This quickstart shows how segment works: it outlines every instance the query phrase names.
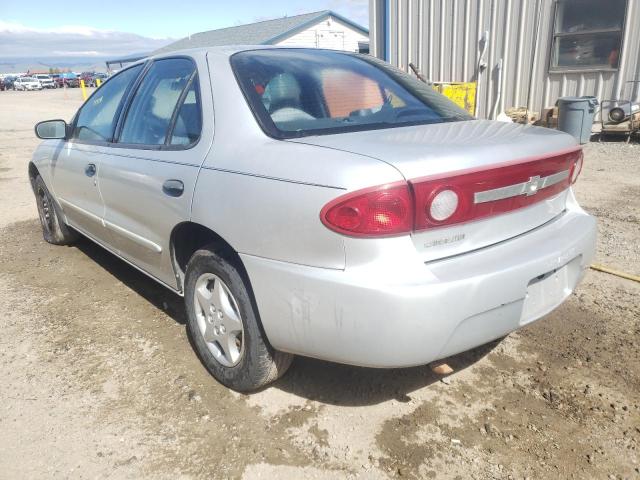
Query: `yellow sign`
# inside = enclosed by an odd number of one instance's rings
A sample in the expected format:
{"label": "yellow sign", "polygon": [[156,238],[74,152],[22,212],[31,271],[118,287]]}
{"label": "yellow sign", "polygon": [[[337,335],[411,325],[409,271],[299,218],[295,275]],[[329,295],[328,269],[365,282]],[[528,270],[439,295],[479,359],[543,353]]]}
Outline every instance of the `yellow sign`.
{"label": "yellow sign", "polygon": [[434,82],[433,87],[435,90],[442,94],[473,115],[475,112],[476,82]]}

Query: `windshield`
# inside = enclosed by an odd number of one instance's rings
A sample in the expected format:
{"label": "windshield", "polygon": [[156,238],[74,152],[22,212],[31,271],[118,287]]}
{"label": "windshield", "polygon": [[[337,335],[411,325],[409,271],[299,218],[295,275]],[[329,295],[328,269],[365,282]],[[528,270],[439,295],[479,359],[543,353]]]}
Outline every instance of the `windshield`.
{"label": "windshield", "polygon": [[33,82],[37,81],[37,80],[31,77],[22,77],[21,82]]}
{"label": "windshield", "polygon": [[304,49],[266,49],[236,53],[231,59],[232,67],[242,89],[258,121],[267,134],[277,138],[288,138],[410,125],[470,120],[472,116],[424,83],[373,57],[333,51]]}

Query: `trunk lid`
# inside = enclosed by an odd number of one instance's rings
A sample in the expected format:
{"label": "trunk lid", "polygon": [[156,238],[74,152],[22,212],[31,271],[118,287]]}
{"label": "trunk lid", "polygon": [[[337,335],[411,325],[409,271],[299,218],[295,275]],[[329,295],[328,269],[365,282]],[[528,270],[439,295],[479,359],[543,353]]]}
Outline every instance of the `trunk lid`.
{"label": "trunk lid", "polygon": [[[365,155],[392,165],[410,182],[420,179],[452,176],[463,172],[504,168],[523,162],[551,157],[578,148],[573,137],[561,132],[532,126],[481,120],[405,127],[331,135],[303,137],[292,141]],[[569,188],[564,188],[559,193],[538,200],[533,195],[526,206],[493,216],[455,225],[428,228],[412,233],[412,240],[421,257],[425,262],[463,253],[507,240],[534,229],[564,212]],[[530,178],[523,178],[513,183],[527,182]]]}

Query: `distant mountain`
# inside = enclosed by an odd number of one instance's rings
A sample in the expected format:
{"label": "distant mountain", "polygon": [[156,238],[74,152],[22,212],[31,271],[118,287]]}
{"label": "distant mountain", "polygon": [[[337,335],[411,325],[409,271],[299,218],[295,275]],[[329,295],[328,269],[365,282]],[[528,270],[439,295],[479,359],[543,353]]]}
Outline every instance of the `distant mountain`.
{"label": "distant mountain", "polygon": [[54,57],[48,58],[0,58],[0,73],[15,73],[31,71],[49,71],[50,68],[56,68],[66,72],[67,69],[75,71],[106,71],[106,63],[107,58],[97,57]]}
{"label": "distant mountain", "polygon": [[47,71],[51,68],[63,71],[69,70],[78,72],[87,71],[106,71],[106,61],[112,59],[112,57],[94,56],[83,56],[70,57],[57,56],[55,57],[40,57],[36,58],[20,57],[0,58],[0,74],[19,73],[30,71]]}

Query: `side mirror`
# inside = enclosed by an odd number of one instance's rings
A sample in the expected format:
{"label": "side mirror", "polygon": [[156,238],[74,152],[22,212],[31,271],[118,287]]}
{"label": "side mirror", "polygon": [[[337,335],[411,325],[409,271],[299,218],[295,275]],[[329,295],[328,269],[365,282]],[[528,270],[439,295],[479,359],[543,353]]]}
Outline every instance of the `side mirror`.
{"label": "side mirror", "polygon": [[35,132],[37,137],[41,139],[63,139],[67,138],[67,134],[68,126],[64,120],[50,120],[48,121],[39,122],[35,127]]}

